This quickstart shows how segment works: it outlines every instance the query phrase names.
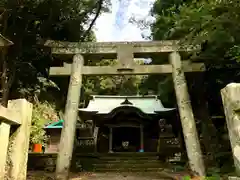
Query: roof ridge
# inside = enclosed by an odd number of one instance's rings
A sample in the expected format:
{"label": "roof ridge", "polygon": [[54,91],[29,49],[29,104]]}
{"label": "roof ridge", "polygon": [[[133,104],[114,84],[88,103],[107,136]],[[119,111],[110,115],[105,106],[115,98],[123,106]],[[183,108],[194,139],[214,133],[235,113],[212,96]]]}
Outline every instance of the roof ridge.
{"label": "roof ridge", "polygon": [[157,95],[129,95],[131,96],[123,95],[90,95],[94,98],[156,98],[159,96]]}

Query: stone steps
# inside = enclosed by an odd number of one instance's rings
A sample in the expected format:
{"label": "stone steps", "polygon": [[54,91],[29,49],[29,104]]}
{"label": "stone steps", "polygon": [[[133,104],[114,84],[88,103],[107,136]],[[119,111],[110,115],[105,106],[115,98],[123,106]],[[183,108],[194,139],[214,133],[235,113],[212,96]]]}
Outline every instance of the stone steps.
{"label": "stone steps", "polygon": [[100,157],[99,160],[104,161],[122,161],[126,160],[127,162],[127,160],[134,161],[143,161],[150,160],[152,161],[160,159],[156,156],[152,157],[152,156],[150,157]]}
{"label": "stone steps", "polygon": [[93,171],[97,172],[159,172],[163,171],[163,168],[139,168],[135,167],[137,168],[98,168]]}
{"label": "stone steps", "polygon": [[[73,166],[74,170],[81,171],[85,171],[92,172],[90,171],[109,172],[146,172],[144,171],[151,172],[157,172],[164,168],[171,166],[172,162],[171,164],[167,163],[164,159],[158,160],[159,158],[157,153],[124,153],[102,154],[97,153],[93,154],[77,154],[73,162],[76,164]],[[56,165],[56,154],[29,154],[28,165],[28,170],[38,170],[49,169],[54,169]],[[181,162],[175,162],[178,164]]]}
{"label": "stone steps", "polygon": [[119,167],[126,168],[137,168],[135,167],[143,168],[147,167],[154,168],[156,167],[159,168],[164,166],[160,163],[156,162],[152,162],[138,163],[112,163],[113,162],[106,164],[98,163],[100,164],[94,164],[95,167],[100,168],[115,168]]}
{"label": "stone steps", "polygon": [[154,159],[151,160],[147,159],[117,159],[119,160],[115,159],[117,160],[98,160],[94,163],[97,164],[117,164],[121,163],[136,164],[136,163],[138,164],[153,163],[159,164],[162,163],[160,160]]}

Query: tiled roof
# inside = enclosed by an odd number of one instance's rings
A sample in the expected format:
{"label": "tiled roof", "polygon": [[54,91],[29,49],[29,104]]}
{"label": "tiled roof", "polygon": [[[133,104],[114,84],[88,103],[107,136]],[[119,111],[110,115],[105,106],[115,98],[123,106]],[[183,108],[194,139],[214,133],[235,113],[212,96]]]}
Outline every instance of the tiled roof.
{"label": "tiled roof", "polygon": [[79,109],[79,111],[86,112],[94,112],[98,114],[107,114],[111,113],[114,109],[122,107],[133,107],[138,109],[142,111],[143,113],[148,114],[154,114],[162,112],[171,111],[175,109],[173,108],[166,108],[162,105],[161,101],[158,97],[154,95],[146,96],[105,96],[97,95],[95,96],[91,96],[94,97],[90,101],[87,107],[88,108],[83,108]]}
{"label": "tiled roof", "polygon": [[62,128],[63,126],[63,124],[64,120],[59,120],[59,121],[52,123],[46,126],[45,128]]}

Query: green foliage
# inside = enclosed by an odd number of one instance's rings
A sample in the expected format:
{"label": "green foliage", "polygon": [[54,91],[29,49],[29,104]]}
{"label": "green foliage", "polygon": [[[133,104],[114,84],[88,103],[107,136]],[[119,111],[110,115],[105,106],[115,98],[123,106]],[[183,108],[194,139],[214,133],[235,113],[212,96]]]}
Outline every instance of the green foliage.
{"label": "green foliage", "polygon": [[[221,100],[219,94],[220,89],[224,87],[228,83],[233,81],[238,82],[239,80],[239,74],[238,72],[240,56],[240,42],[239,33],[240,29],[239,22],[240,21],[239,2],[236,0],[229,1],[225,0],[222,1],[190,0],[185,1],[181,0],[156,0],[151,11],[152,16],[155,17],[155,22],[151,24],[151,39],[156,40],[180,40],[184,43],[191,44],[199,44],[203,47],[200,51],[193,54],[183,54],[184,59],[199,60],[205,62],[207,70],[205,81],[206,88],[210,90],[208,93],[210,102],[221,106]],[[174,101],[172,81],[170,77],[158,77],[154,75],[144,79],[142,87],[149,87],[156,93],[165,99],[165,103],[169,104]],[[157,57],[152,59],[152,64],[158,64],[169,63],[167,58],[164,54],[161,58]],[[139,20],[137,24],[150,24],[144,20]],[[156,82],[156,78],[161,81]],[[189,84],[189,88],[193,85]]]}
{"label": "green foliage", "polygon": [[92,31],[92,25],[96,19],[91,17],[98,17],[101,12],[108,10],[109,0],[85,0],[81,1],[75,0],[38,0],[14,1],[0,0],[0,33],[10,39],[14,44],[7,55],[7,79],[14,79],[12,84],[9,82],[10,93],[10,97],[25,97],[34,96],[36,91],[38,93],[39,86],[43,88],[42,84],[39,80],[39,77],[48,78],[48,71],[49,67],[52,63],[53,59],[49,50],[43,48],[42,44],[46,39],[75,41],[90,41],[95,39],[94,35]]}
{"label": "green foliage", "polygon": [[[15,80],[12,86],[10,95],[15,98],[20,97],[27,97],[29,101],[33,101],[34,97],[42,94],[41,92],[46,91],[44,88],[51,86],[58,88],[58,87],[48,80],[48,68],[54,59],[49,52],[38,45],[48,39],[70,41],[96,41],[94,33],[85,29],[90,26],[93,20],[92,17],[97,16],[101,7],[100,12],[107,11],[110,3],[110,0],[86,0],[82,1],[72,0],[40,0],[34,1],[30,0],[24,1],[12,1],[0,0],[3,5],[2,13],[6,10],[11,9],[7,17],[8,21],[7,25],[0,21],[2,24],[1,32],[15,43],[14,47],[9,54],[9,76],[15,72]],[[84,77],[83,91],[85,92],[84,100],[91,94],[139,94],[138,86],[141,82],[141,77],[129,76],[114,76],[110,77],[104,76],[99,76],[95,77]],[[114,60],[102,60],[104,61],[89,62],[90,65],[113,65],[117,62]],[[6,30],[7,31],[4,32],[4,25]],[[42,83],[43,79],[46,83]],[[65,84],[61,82],[58,84]]]}
{"label": "green foliage", "polygon": [[203,45],[203,49],[199,53],[199,57],[206,59],[206,60],[217,61],[235,60],[239,58],[239,48],[238,48],[240,39],[238,35],[240,28],[237,22],[239,22],[239,10],[238,12],[239,4],[237,1],[208,1],[203,0],[199,1],[188,1],[184,4],[172,4],[172,6],[167,8],[163,11],[159,11],[158,2],[160,1],[156,1],[153,11],[156,15],[156,22],[154,23],[152,28],[153,34],[152,34],[154,39],[179,39],[189,43],[195,44],[199,44]]}
{"label": "green foliage", "polygon": [[[96,19],[92,17],[98,17],[101,12],[108,10],[110,0],[81,0],[34,0],[16,1],[0,0],[0,33],[7,37],[14,42],[13,47],[9,49],[9,52],[6,57],[7,61],[7,79],[13,78],[13,83],[8,86],[10,90],[10,98],[25,98],[31,102],[35,103],[40,97],[45,101],[47,94],[50,94],[47,100],[56,98],[56,90],[58,94],[62,93],[60,98],[58,95],[57,100],[50,103],[56,104],[57,108],[62,108],[62,98],[65,94],[60,91],[58,86],[52,81],[48,79],[48,70],[53,61],[53,58],[48,50],[43,48],[42,44],[47,39],[71,41],[94,41],[96,38],[91,28]],[[47,122],[52,121],[52,117],[44,117],[49,110],[57,109],[46,103],[38,103],[34,105],[33,114],[33,124],[31,132],[31,142],[36,143],[40,142],[43,143],[46,139],[45,131],[42,129]],[[50,88],[54,89],[53,91],[49,91]],[[0,73],[4,70],[0,69]],[[49,98],[51,95],[53,98]]]}
{"label": "green foliage", "polygon": [[[140,84],[141,84],[144,77],[145,76],[135,76],[131,75],[129,76],[123,75],[125,76],[90,76],[84,77],[83,85],[84,97],[85,99],[89,99],[89,95],[99,94],[97,95],[135,95],[140,93]],[[117,61],[118,60],[113,60],[105,59],[98,62],[89,62],[88,61],[89,65],[104,66],[111,66],[116,65]],[[137,61],[135,62],[139,64],[144,63],[141,61]]]}
{"label": "green foliage", "polygon": [[59,120],[59,118],[55,109],[56,109],[55,105],[50,104],[47,102],[42,102],[44,103],[38,102],[33,105],[32,120],[32,124],[30,134],[30,143],[37,144],[45,144],[45,143],[47,139],[46,130],[45,132],[44,126],[52,122],[55,122]]}

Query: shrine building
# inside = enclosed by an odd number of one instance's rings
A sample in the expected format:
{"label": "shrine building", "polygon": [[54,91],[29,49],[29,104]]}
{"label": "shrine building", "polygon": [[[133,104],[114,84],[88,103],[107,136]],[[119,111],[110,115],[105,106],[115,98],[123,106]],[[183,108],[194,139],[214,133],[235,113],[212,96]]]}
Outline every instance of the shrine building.
{"label": "shrine building", "polygon": [[[80,152],[95,152],[102,153],[125,152],[157,152],[157,150],[160,131],[159,120],[164,118],[168,122],[170,122],[175,116],[174,108],[165,108],[158,97],[157,95],[139,96],[114,96],[94,95],[86,108],[79,108],[79,117],[83,123],[77,122],[76,139],[76,145]],[[46,128],[50,137],[46,152],[54,152],[59,151],[57,147],[60,141],[60,136],[64,121],[62,120],[49,125]],[[163,128],[167,130],[161,133],[161,137],[166,136],[176,138],[172,132],[171,128],[167,128],[169,123],[167,123]]]}

